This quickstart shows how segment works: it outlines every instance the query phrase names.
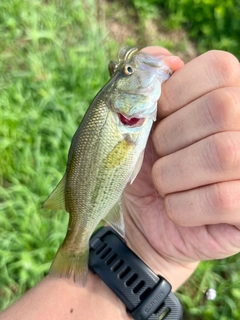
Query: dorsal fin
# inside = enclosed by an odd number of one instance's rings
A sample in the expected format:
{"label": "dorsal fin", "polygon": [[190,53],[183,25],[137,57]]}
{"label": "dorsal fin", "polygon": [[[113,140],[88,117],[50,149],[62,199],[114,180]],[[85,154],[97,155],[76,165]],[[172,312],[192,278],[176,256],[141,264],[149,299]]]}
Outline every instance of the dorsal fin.
{"label": "dorsal fin", "polygon": [[65,175],[65,173],[63,177],[56,187],[52,192],[45,202],[43,203],[42,208],[46,209],[57,210],[62,210],[66,211],[65,200],[65,179],[66,181]]}

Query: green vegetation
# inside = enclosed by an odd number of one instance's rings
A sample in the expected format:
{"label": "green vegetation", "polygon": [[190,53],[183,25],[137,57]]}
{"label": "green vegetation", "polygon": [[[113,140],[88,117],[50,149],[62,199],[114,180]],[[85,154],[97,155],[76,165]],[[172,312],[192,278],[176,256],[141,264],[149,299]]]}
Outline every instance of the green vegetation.
{"label": "green vegetation", "polygon": [[46,274],[56,250],[63,238],[66,230],[68,215],[64,213],[50,213],[40,209],[42,203],[61,177],[65,169],[68,149],[72,137],[85,111],[95,94],[108,79],[107,63],[109,59],[108,54],[112,46],[117,53],[118,45],[106,41],[106,33],[101,21],[97,21],[97,8],[94,1],[85,2],[77,1],[41,1],[1,0],[0,5],[0,36],[1,40],[0,65],[0,140],[0,175],[1,179],[0,196],[0,309],[4,308],[17,297],[36,283]]}
{"label": "green vegetation", "polygon": [[[92,0],[46,0],[0,0],[0,7],[0,129],[0,306],[0,310],[6,307],[46,275],[53,257],[65,234],[68,217],[66,213],[47,212],[40,209],[41,205],[63,174],[65,167],[70,140],[78,125],[82,116],[96,93],[108,79],[107,63],[111,58],[115,58],[119,48],[124,44],[146,43],[167,45],[171,50],[184,50],[186,44],[175,44],[173,40],[154,38],[150,41],[144,25],[161,19],[163,26],[179,27],[183,22],[179,17],[172,26],[174,19],[170,15],[163,20],[162,15],[148,4],[157,5],[157,1],[138,1],[138,6],[128,6],[126,11],[119,2],[110,2],[106,7],[104,2]],[[202,263],[193,277],[182,289],[179,295],[185,310],[185,319],[240,319],[240,288],[240,260],[237,256],[222,261]],[[204,291],[209,287],[216,288],[218,295],[216,300],[212,302],[204,301]],[[119,27],[119,38],[112,35],[114,30],[109,31],[109,22]],[[124,25],[126,29],[126,36],[120,38]],[[181,16],[179,10],[174,14]],[[230,22],[238,28],[236,22]],[[186,16],[184,24],[188,21]]]}
{"label": "green vegetation", "polygon": [[184,27],[189,37],[195,42],[197,47],[200,52],[204,52],[213,48],[221,50],[225,50],[231,52],[240,58],[240,44],[239,40],[240,28],[240,4],[239,0],[167,0],[131,0],[134,6],[141,14],[144,21],[149,14],[159,14],[159,12],[164,12],[166,17],[162,24],[164,26],[169,30],[173,29],[175,30]]}

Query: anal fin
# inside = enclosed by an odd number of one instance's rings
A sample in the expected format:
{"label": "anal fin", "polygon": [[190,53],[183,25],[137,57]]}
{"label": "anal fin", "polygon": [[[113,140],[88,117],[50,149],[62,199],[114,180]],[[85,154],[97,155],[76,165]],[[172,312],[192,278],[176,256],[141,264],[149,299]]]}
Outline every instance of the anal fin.
{"label": "anal fin", "polygon": [[57,278],[60,277],[64,277],[69,278],[73,277],[74,282],[81,287],[85,286],[87,280],[88,268],[88,256],[89,252],[88,248],[82,252],[76,254],[71,252],[66,251],[61,245],[54,259],[49,272],[49,276]]}

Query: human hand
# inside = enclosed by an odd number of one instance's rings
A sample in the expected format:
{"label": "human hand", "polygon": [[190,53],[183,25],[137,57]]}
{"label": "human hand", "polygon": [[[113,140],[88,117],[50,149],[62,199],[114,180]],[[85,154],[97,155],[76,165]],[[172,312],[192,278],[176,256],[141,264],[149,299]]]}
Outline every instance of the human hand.
{"label": "human hand", "polygon": [[[180,285],[194,270],[200,260],[224,258],[240,251],[240,102],[240,65],[236,58],[229,53],[217,51],[210,51],[193,60],[180,69],[164,84],[158,108],[159,121],[154,128],[146,150],[143,167],[133,184],[126,187],[123,197],[124,211],[126,223],[126,236],[130,245],[156,272],[164,275],[173,285],[174,289]],[[165,49],[153,47],[143,49],[156,56],[170,55]],[[175,69],[181,67],[181,63],[176,58]]]}
{"label": "human hand", "polygon": [[[147,146],[143,165],[140,172],[132,185],[127,186],[123,195],[123,208],[125,216],[127,241],[137,254],[145,260],[154,271],[166,277],[172,285],[174,290],[193,272],[200,260],[223,258],[239,252],[240,246],[240,217],[238,212],[240,208],[240,134],[240,67],[238,61],[228,53],[212,51],[200,56],[184,66],[179,58],[172,58],[166,49],[153,47],[144,50],[156,56],[166,56],[165,61],[175,72],[168,81],[164,83],[158,111],[159,119],[155,125]],[[69,279],[46,278],[9,308],[0,316],[1,320],[16,319],[40,319],[49,318],[49,313],[52,319],[78,319],[80,314],[87,319],[99,319],[99,315],[104,315],[104,319],[130,320],[124,305],[104,283],[95,275],[89,273],[89,279],[84,289],[73,286]]]}

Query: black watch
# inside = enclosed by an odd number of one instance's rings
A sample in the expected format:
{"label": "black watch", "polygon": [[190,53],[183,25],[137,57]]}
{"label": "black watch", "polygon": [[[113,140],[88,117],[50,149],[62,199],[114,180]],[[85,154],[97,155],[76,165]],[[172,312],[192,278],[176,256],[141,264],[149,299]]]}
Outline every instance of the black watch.
{"label": "black watch", "polygon": [[169,282],[161,276],[157,275],[129,248],[126,245],[122,238],[110,227],[103,227],[94,234],[90,240],[89,267],[92,272],[97,274],[122,301],[126,306],[128,313],[136,320],[178,320],[182,319],[182,307],[178,299],[171,291],[171,286]]}

